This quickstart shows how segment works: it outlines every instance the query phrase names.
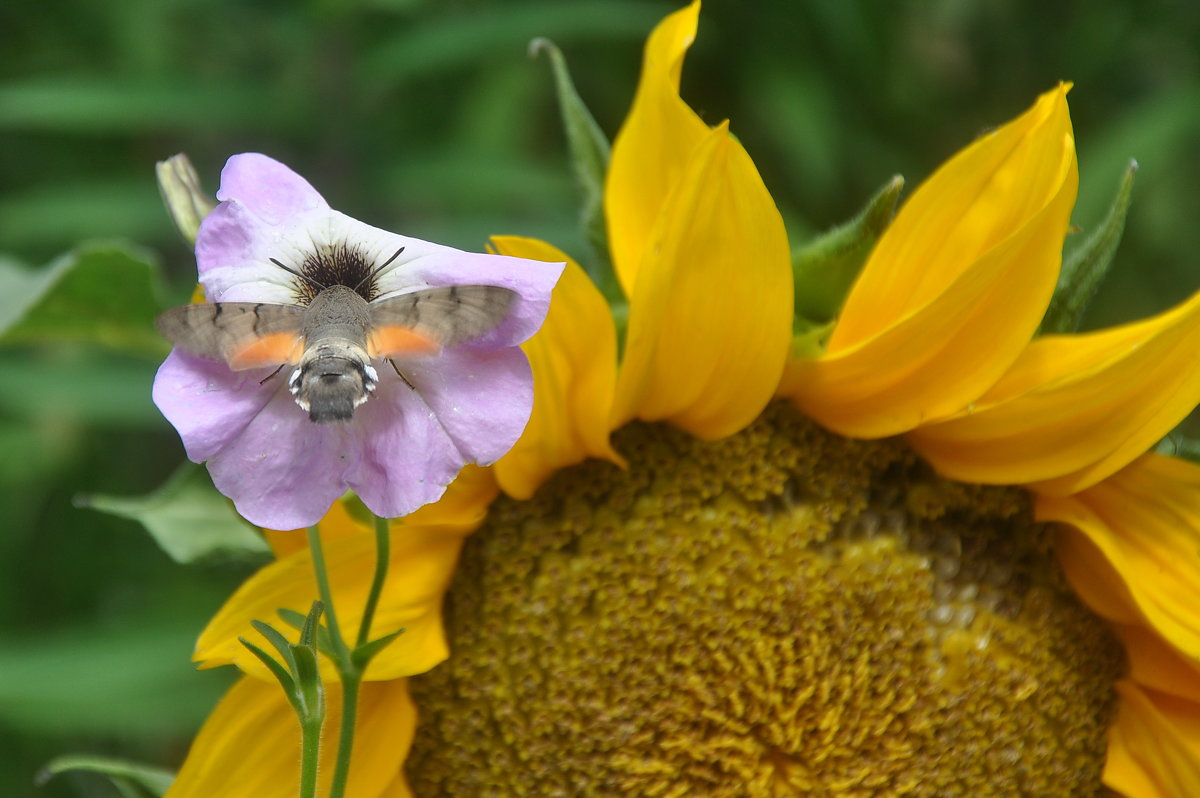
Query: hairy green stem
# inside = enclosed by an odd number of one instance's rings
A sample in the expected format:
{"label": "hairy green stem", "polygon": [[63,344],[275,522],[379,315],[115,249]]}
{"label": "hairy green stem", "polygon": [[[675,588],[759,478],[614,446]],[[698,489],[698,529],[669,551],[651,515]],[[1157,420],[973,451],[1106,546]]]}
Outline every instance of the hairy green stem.
{"label": "hairy green stem", "polygon": [[[319,593],[324,604],[333,656],[342,686],[342,712],[337,755],[329,794],[330,798],[343,798],[347,785],[353,748],[359,692],[366,663],[357,664],[339,627],[318,531],[315,526],[309,529],[309,541]],[[361,646],[369,641],[371,627],[385,581],[390,560],[390,533],[387,519],[377,517],[374,526],[376,545],[376,566],[358,632],[356,646]]]}
{"label": "hairy green stem", "polygon": [[300,788],[299,794],[300,798],[316,798],[321,729],[324,717],[318,717],[304,721],[301,725],[302,737],[302,754]]}

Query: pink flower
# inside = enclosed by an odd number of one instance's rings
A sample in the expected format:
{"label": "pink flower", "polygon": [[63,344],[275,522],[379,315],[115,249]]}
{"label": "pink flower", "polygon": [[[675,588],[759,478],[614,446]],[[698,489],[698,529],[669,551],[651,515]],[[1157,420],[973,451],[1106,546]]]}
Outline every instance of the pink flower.
{"label": "pink flower", "polygon": [[455,286],[499,286],[506,301],[482,332],[429,350],[377,356],[356,366],[361,389],[354,406],[341,407],[335,418],[318,418],[299,391],[301,367],[268,365],[238,371],[214,356],[200,357],[177,346],[160,367],[152,390],[155,404],[179,432],[190,460],[207,463],[216,488],[233,500],[239,512],[256,525],[282,530],[314,525],[346,490],[353,490],[376,515],[399,517],[439,498],[465,463],[491,464],[510,449],[523,432],[531,411],[533,392],[529,362],[518,346],[540,328],[563,265],[495,255],[468,253],[377,229],[333,210],[309,183],[281,163],[260,154],[248,153],[231,157],[223,170],[218,205],[202,222],[195,245],[200,279],[209,302],[309,306],[328,286],[344,285],[375,308],[393,298],[433,288]]}

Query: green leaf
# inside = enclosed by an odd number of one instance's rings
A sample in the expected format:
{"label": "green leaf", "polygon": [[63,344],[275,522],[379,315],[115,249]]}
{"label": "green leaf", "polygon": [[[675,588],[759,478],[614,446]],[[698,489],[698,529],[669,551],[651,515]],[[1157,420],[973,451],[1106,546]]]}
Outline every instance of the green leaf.
{"label": "green leaf", "polygon": [[250,81],[194,83],[101,77],[56,76],[38,77],[10,80],[0,87],[0,130],[64,131],[77,134],[145,132],[154,130],[188,132],[214,129],[227,124],[265,128],[283,122],[295,108],[295,103]]}
{"label": "green leaf", "polygon": [[[336,659],[336,652],[332,644],[332,640],[325,625],[320,625],[315,628],[317,650],[331,659]],[[294,610],[281,608],[275,611],[283,621],[298,631],[303,631],[309,617]]]}
{"label": "green leaf", "polygon": [[[21,735],[63,738],[83,735],[124,738],[169,739],[192,734],[229,684],[230,674],[210,670],[199,674],[187,660],[195,640],[195,631],[204,621],[206,609],[184,603],[169,614],[158,608],[121,616],[120,622],[98,626],[95,620],[71,626],[55,624],[21,636],[8,629],[0,654],[0,725]],[[206,603],[220,598],[213,594]]]}
{"label": "green leaf", "polygon": [[[251,620],[252,626],[263,635],[280,654],[289,672],[294,674],[296,670],[296,665],[293,655],[293,645],[275,628],[264,622],[256,620]],[[243,641],[244,645],[251,646]]]}
{"label": "green leaf", "polygon": [[369,662],[388,645],[403,634],[406,630],[402,628],[395,632],[360,645],[352,652],[351,659],[355,666],[360,669],[365,669]]}
{"label": "green leaf", "polygon": [[1043,321],[1042,328],[1043,333],[1068,333],[1078,331],[1085,313],[1100,284],[1110,268],[1123,235],[1135,175],[1138,166],[1136,161],[1131,161],[1125,171],[1115,197],[1104,219],[1086,240],[1069,252],[1064,259],[1057,286]]}
{"label": "green leaf", "polygon": [[81,346],[69,346],[0,352],[0,411],[62,431],[74,424],[163,429],[162,417],[150,399],[155,366],[145,359]]}
{"label": "green leaf", "polygon": [[297,664],[296,683],[297,711],[302,721],[308,719],[323,718],[325,710],[324,689],[318,666],[316,653],[314,648],[303,646],[295,646],[292,651]]}
{"label": "green leaf", "polygon": [[188,563],[217,554],[258,557],[269,552],[267,544],[254,528],[237,516],[230,503],[215,490],[203,466],[185,462],[160,489],[141,497],[123,497],[100,494],[81,496],[76,499],[76,504],[140,522],[169,556],[177,562]]}
{"label": "green leaf", "polygon": [[52,341],[79,341],[99,343],[117,350],[161,358],[170,348],[154,328],[154,318],[162,308],[158,263],[151,253],[126,243],[88,243],[61,257],[43,270],[32,271],[21,268],[9,259],[0,263],[0,343],[17,343]]}
{"label": "green leaf", "polygon": [[141,795],[141,793],[129,791],[132,784],[153,796],[163,796],[174,781],[175,774],[165,769],[121,759],[81,754],[59,756],[39,770],[35,782],[40,786],[56,775],[70,771],[83,771],[107,776],[123,795]]}
{"label": "green leaf", "polygon": [[263,649],[242,637],[238,637],[239,642],[266,666],[275,677],[292,707],[299,717],[303,720],[305,716],[305,709],[294,677],[295,669],[290,672],[287,668]]}
{"label": "green leaf", "polygon": [[381,97],[395,90],[397,85],[423,76],[449,73],[456,69],[477,64],[487,55],[513,52],[534,37],[540,35],[565,40],[615,40],[640,41],[660,16],[661,9],[637,0],[577,0],[571,3],[544,0],[478,7],[468,14],[456,14],[421,24],[394,26],[398,33],[385,39],[358,59],[358,72],[350,84],[368,87]]}
{"label": "green leaf", "polygon": [[278,616],[287,624],[297,630],[302,630],[307,619],[307,615],[294,610],[281,608],[276,611]]}
{"label": "green leaf", "polygon": [[793,253],[793,267],[795,279],[795,313],[797,334],[825,324],[837,316],[848,293],[875,244],[892,219],[904,181],[898,174],[882,187],[854,219],[823,234]]}
{"label": "green leaf", "polygon": [[530,54],[534,56],[542,52],[547,53],[555,79],[556,90],[573,169],[583,194],[581,212],[581,224],[585,234],[604,266],[588,270],[594,282],[604,290],[609,286],[615,286],[616,281],[610,265],[603,208],[604,182],[611,151],[609,142],[575,88],[564,57],[558,47],[548,39],[538,38],[530,42]]}

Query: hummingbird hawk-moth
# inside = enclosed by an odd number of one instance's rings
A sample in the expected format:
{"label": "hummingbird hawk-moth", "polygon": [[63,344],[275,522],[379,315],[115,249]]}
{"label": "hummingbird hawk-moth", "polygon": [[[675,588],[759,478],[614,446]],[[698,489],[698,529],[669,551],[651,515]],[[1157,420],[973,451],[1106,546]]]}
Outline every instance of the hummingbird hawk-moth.
{"label": "hummingbird hawk-moth", "polygon": [[[371,361],[398,358],[438,354],[442,349],[475,340],[495,328],[505,319],[517,294],[501,286],[465,285],[430,288],[370,302],[359,290],[343,284],[315,285],[317,293],[305,304],[274,304],[247,302],[224,302],[193,304],[171,309],[158,316],[155,327],[175,346],[195,356],[224,362],[235,371],[274,366],[294,365],[287,384],[297,404],[318,424],[350,421],[356,408],[368,400],[381,378]],[[313,279],[273,260],[276,265],[308,281]]]}

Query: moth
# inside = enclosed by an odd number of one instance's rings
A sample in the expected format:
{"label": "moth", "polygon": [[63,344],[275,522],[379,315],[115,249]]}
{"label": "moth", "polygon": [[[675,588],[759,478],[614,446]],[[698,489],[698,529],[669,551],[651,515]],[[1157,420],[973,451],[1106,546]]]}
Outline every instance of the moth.
{"label": "moth", "polygon": [[287,383],[296,403],[317,424],[347,422],[376,389],[380,378],[372,360],[390,360],[398,378],[406,381],[393,358],[435,355],[443,349],[476,340],[499,325],[506,317],[517,294],[499,286],[467,285],[431,288],[370,302],[353,287],[337,284],[322,287],[307,305],[230,302],[195,304],[169,309],[156,319],[157,330],[175,346],[195,356],[225,363],[235,371],[278,366],[263,382],[287,365],[294,366]]}

